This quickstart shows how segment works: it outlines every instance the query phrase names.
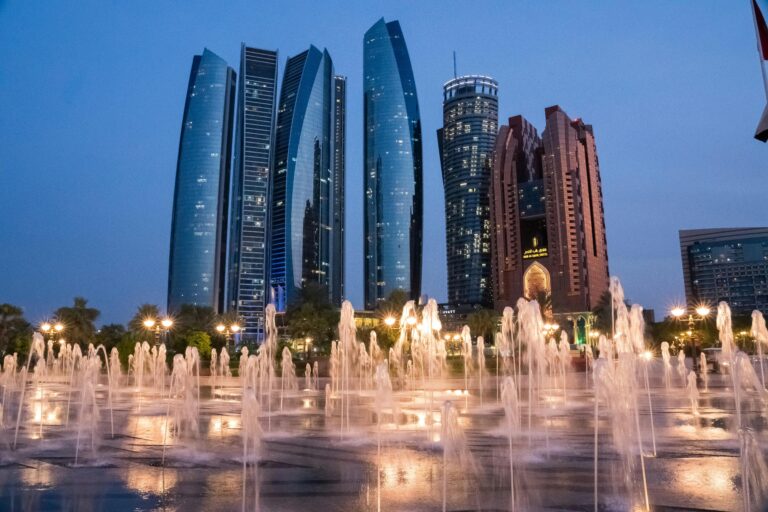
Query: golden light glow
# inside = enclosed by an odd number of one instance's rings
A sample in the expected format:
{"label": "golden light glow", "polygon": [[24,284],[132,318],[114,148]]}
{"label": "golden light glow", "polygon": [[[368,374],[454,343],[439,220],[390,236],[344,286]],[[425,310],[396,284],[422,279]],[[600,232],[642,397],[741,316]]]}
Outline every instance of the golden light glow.
{"label": "golden light glow", "polygon": [[651,351],[646,351],[642,354],[643,356],[643,357],[646,361],[650,361],[652,359],[653,355]]}
{"label": "golden light glow", "polygon": [[696,312],[699,316],[704,317],[708,316],[709,315],[711,311],[709,307],[705,305],[701,305],[696,308]]}
{"label": "golden light glow", "polygon": [[143,320],[143,324],[145,328],[150,329],[155,326],[156,321],[153,319],[148,319],[150,318]]}
{"label": "golden light glow", "polygon": [[46,322],[47,323],[43,323],[40,327],[43,332],[49,332],[51,328],[51,326],[50,324]]}
{"label": "golden light glow", "polygon": [[677,318],[679,318],[685,314],[685,309],[681,307],[677,306],[678,307],[673,307],[670,311],[671,315]]}
{"label": "golden light glow", "polygon": [[412,325],[416,324],[417,321],[415,316],[409,316],[407,319],[407,323],[408,325]]}
{"label": "golden light glow", "polygon": [[236,333],[240,330],[240,326],[237,324],[233,324],[231,327],[231,331],[235,333]]}
{"label": "golden light glow", "polygon": [[221,333],[222,332],[224,332],[225,328],[226,327],[222,324],[218,324],[216,327],[216,330]]}
{"label": "golden light glow", "polygon": [[60,332],[64,330],[64,328],[63,324],[59,323],[57,323],[54,327],[54,329],[58,332]]}
{"label": "golden light glow", "polygon": [[387,316],[384,320],[385,325],[389,327],[393,326],[394,325],[396,320],[395,319],[393,316]]}
{"label": "golden light glow", "polygon": [[173,321],[169,318],[164,318],[161,323],[164,328],[167,329],[168,329],[173,325]]}

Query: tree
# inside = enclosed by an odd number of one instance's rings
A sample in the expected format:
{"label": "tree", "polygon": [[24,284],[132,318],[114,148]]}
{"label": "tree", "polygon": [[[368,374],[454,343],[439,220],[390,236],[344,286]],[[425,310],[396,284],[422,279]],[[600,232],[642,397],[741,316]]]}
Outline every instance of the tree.
{"label": "tree", "polygon": [[188,331],[179,338],[183,341],[184,347],[196,347],[202,360],[209,360],[211,356],[211,337],[207,332],[201,331]]}
{"label": "tree", "polygon": [[553,309],[552,308],[552,294],[544,290],[538,290],[534,298],[536,300],[540,307],[541,312],[544,317],[551,318]]}
{"label": "tree", "polygon": [[178,333],[184,333],[188,331],[195,331],[208,332],[213,329],[216,317],[213,308],[206,306],[200,306],[189,304],[183,304],[175,318],[174,331]]}
{"label": "tree", "polygon": [[0,350],[4,353],[12,353],[16,348],[16,343],[19,338],[28,338],[32,333],[32,326],[24,319],[22,309],[16,306],[6,303],[0,305]]}
{"label": "tree", "polygon": [[376,310],[381,313],[383,318],[384,317],[391,315],[398,319],[400,318],[404,306],[410,299],[409,294],[404,290],[400,288],[396,289],[392,290],[387,298],[378,304]]}
{"label": "tree", "polygon": [[125,328],[122,324],[108,324],[101,327],[96,334],[96,340],[97,344],[103,344],[108,353],[113,347],[117,346],[120,344],[127,332]]}
{"label": "tree", "polygon": [[151,319],[158,321],[160,316],[159,309],[157,305],[145,303],[139,306],[138,307],[136,312],[128,324],[130,331],[134,334],[140,336],[147,335],[147,330],[143,323],[146,319]]}
{"label": "tree", "polygon": [[332,305],[329,300],[327,290],[324,286],[313,282],[307,282],[299,289],[289,304],[285,314],[285,320],[289,336],[294,339],[311,338],[314,345],[324,352],[328,350],[331,341],[335,336],[337,325],[339,321],[339,313]]}
{"label": "tree", "polygon": [[599,298],[597,303],[592,312],[594,316],[594,320],[592,325],[592,329],[595,329],[609,338],[612,336],[612,327],[613,329],[612,316],[613,312],[612,307],[612,297],[610,291],[605,291]]}
{"label": "tree", "polygon": [[94,324],[101,312],[97,309],[87,307],[87,300],[82,297],[75,297],[73,307],[62,307],[56,310],[55,315],[58,321],[65,325],[64,337],[71,342],[86,344],[94,342],[96,329]]}
{"label": "tree", "polygon": [[494,337],[495,333],[498,329],[499,316],[493,309],[481,308],[469,314],[467,318],[467,324],[470,328],[471,332],[477,336],[483,336],[486,343],[491,345],[494,341]]}

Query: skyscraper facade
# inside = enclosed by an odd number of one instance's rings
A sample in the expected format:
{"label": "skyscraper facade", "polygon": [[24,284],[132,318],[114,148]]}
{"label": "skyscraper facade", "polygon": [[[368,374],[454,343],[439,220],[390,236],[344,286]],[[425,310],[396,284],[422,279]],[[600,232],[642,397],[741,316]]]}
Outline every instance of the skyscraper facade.
{"label": "skyscraper facade", "polygon": [[333,176],[334,194],[332,234],[333,240],[333,255],[331,269],[331,296],[333,305],[340,305],[345,297],[344,285],[345,259],[344,251],[345,247],[344,239],[345,233],[345,210],[344,206],[345,192],[346,137],[346,77],[336,75],[334,79],[335,94],[334,101],[334,133]]}
{"label": "skyscraper facade", "polygon": [[270,169],[273,159],[273,141],[277,79],[277,52],[252,48],[243,44],[241,50],[240,75],[238,85],[238,100],[232,195],[232,204],[228,290],[228,310],[236,312],[246,322],[243,336],[249,339],[259,339],[263,333],[264,321],[264,308],[269,302],[268,291],[269,211]]}
{"label": "skyscraper facade", "polygon": [[413,298],[419,297],[421,286],[422,233],[422,147],[421,124],[415,82],[403,33],[397,21],[386,23],[382,17],[364,35],[364,252],[365,306],[370,310],[397,288],[404,290]]}
{"label": "skyscraper facade", "polygon": [[183,304],[211,307],[218,311],[223,311],[226,261],[226,234],[234,101],[236,75],[222,58],[205,48],[202,54],[193,57],[183,116],[178,155],[172,219],[167,307],[169,311],[178,311]]}
{"label": "skyscraper facade", "polygon": [[520,116],[509,118],[509,125],[500,127],[497,139],[491,189],[492,259],[494,286],[494,301],[497,308],[512,305],[520,296],[547,302],[554,313],[591,311],[609,284],[608,261],[600,173],[592,127],[577,119],[572,121],[558,105],[545,109],[546,127],[540,139],[534,126]]}
{"label": "skyscraper facade", "polygon": [[446,242],[448,289],[448,303],[460,304],[492,306],[491,279],[491,231],[489,195],[493,155],[498,127],[498,84],[494,79],[484,76],[463,76],[448,81],[444,86],[443,113],[443,127],[437,131],[445,196]]}
{"label": "skyscraper facade", "polygon": [[722,301],[727,301],[735,314],[749,315],[753,310],[768,311],[768,228],[761,228],[736,228],[681,230],[679,234],[686,299],[688,305],[694,307],[701,303],[713,306]]}
{"label": "skyscraper facade", "polygon": [[340,218],[336,209],[339,205],[337,194],[338,165],[343,165],[343,157],[336,153],[337,137],[340,129],[343,136],[343,126],[336,126],[336,110],[345,106],[336,104],[337,83],[330,54],[311,46],[308,50],[287,60],[278,109],[275,140],[275,159],[271,201],[271,233],[270,282],[277,309],[282,311],[305,283],[313,282],[321,285],[327,290],[329,300],[334,300],[333,289],[335,274],[340,271],[341,248],[335,245],[338,241],[334,231]]}

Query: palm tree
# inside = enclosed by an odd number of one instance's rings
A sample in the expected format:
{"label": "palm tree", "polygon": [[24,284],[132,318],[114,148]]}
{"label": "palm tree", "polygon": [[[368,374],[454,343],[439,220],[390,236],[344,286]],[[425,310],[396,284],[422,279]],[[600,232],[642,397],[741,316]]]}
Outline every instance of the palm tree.
{"label": "palm tree", "polygon": [[477,336],[483,336],[486,343],[493,343],[493,338],[498,326],[499,315],[493,309],[481,308],[469,314],[467,318],[467,325],[469,326],[472,333]]}
{"label": "palm tree", "polygon": [[23,312],[21,308],[8,303],[0,304],[0,351],[12,351],[19,336],[30,334],[31,328],[30,324],[23,318]]}
{"label": "palm tree", "polygon": [[82,297],[75,297],[73,307],[62,307],[55,311],[56,319],[65,325],[65,334],[67,339],[73,342],[86,344],[95,341],[95,333],[96,329],[94,324],[100,313],[99,309],[87,307],[87,300]]}

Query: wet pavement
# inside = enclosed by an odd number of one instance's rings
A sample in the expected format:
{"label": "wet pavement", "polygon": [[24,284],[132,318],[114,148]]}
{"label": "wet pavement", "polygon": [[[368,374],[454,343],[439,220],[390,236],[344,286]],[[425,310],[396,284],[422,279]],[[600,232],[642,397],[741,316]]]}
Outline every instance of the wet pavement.
{"label": "wet pavement", "polygon": [[[334,415],[326,417],[324,393],[310,389],[290,393],[279,409],[279,393],[262,410],[263,436],[258,467],[249,464],[244,472],[240,419],[240,389],[235,378],[212,390],[210,378],[202,377],[198,435],[178,439],[173,428],[174,403],[149,391],[128,387],[113,392],[114,411],[101,407],[96,434],[76,425],[79,397],[54,381],[29,388],[16,449],[12,450],[16,413],[12,407],[5,413],[0,441],[0,511],[70,510],[91,511],[145,510],[373,511],[423,511],[446,510],[510,510],[509,442],[493,376],[488,379],[482,400],[473,389],[465,394],[461,378],[446,380],[429,390],[396,392],[397,422],[390,409],[384,411],[379,431],[372,390],[352,393],[349,428],[341,429],[338,403]],[[740,449],[734,421],[734,402],[727,377],[712,375],[708,392],[701,391],[698,416],[693,415],[682,383],[674,380],[668,390],[660,378],[652,378],[651,390],[656,451],[654,456],[650,411],[642,391],[640,423],[648,497],[653,510],[742,511]],[[524,432],[514,437],[512,449],[517,510],[595,510],[595,423],[593,394],[583,373],[569,374],[566,398],[559,389],[545,390],[528,423],[528,408],[522,407]],[[599,510],[645,510],[638,448],[629,468],[613,447],[611,427],[603,411],[599,411],[597,491]],[[440,407],[446,401],[453,402],[466,437],[467,459],[442,458]],[[741,407],[744,419],[765,446],[766,411],[762,402],[748,394]],[[107,403],[106,388],[99,388],[99,403]]]}

